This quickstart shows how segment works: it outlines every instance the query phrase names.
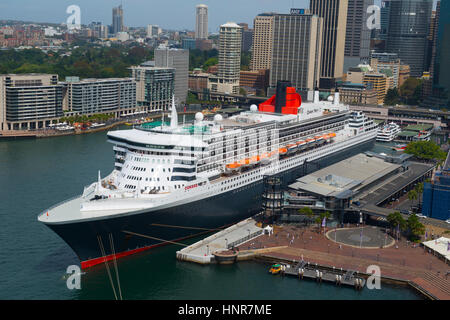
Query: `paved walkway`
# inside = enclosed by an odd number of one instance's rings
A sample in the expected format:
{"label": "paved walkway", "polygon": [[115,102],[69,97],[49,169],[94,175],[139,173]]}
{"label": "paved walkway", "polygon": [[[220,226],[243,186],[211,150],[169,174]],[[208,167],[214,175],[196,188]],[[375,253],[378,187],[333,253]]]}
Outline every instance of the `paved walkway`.
{"label": "paved walkway", "polygon": [[[450,288],[450,276],[446,278],[446,274],[450,269],[449,265],[426,251],[421,247],[415,247],[403,239],[395,245],[387,248],[371,249],[350,247],[338,244],[326,238],[324,234],[320,234],[312,228],[307,229],[291,226],[275,227],[273,236],[262,235],[254,240],[254,248],[261,247],[287,246],[286,248],[276,250],[266,255],[275,258],[284,258],[298,261],[302,259],[307,261],[344,269],[356,270],[360,272],[366,272],[368,265],[379,265],[383,277],[384,276],[405,280],[423,279],[435,291],[434,295],[442,299],[450,299],[444,289],[440,289],[427,278],[425,274],[434,276],[440,284],[440,288]],[[242,245],[242,249],[247,249],[247,245]]]}

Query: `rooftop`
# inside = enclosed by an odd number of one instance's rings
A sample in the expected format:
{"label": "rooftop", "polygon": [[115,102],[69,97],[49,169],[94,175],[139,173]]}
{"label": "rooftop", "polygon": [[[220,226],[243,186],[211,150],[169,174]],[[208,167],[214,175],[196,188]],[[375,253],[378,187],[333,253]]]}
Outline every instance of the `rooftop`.
{"label": "rooftop", "polygon": [[359,154],[317,171],[309,175],[300,178],[294,183],[288,186],[293,189],[298,189],[324,196],[341,198],[345,198],[351,196],[355,190],[377,180],[398,168],[400,164],[389,163],[380,158],[366,155],[367,154]]}

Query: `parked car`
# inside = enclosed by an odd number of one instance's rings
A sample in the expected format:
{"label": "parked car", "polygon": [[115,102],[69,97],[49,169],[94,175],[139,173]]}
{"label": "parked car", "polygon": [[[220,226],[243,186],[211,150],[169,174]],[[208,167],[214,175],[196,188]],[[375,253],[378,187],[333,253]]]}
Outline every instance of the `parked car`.
{"label": "parked car", "polygon": [[449,224],[450,224],[450,219],[447,219],[445,222]]}
{"label": "parked car", "polygon": [[422,218],[427,218],[427,216],[421,214],[417,214],[417,217]]}

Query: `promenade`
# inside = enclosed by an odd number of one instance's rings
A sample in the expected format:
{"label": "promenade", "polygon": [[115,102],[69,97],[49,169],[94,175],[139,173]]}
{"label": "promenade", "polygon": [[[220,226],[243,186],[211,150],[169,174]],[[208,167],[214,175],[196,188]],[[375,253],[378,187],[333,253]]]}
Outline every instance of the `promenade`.
{"label": "promenade", "polygon": [[382,278],[387,279],[413,282],[419,287],[424,288],[437,299],[450,300],[450,266],[418,245],[409,242],[403,238],[388,247],[380,248],[360,248],[356,246],[351,246],[335,242],[327,238],[324,233],[317,233],[317,227],[302,228],[288,225],[275,226],[273,236],[265,234],[239,246],[239,250],[246,250],[275,247],[281,247],[259,257],[270,260],[283,259],[299,261],[303,260],[321,265],[357,271],[361,273],[365,273],[369,265],[376,265],[380,267]]}

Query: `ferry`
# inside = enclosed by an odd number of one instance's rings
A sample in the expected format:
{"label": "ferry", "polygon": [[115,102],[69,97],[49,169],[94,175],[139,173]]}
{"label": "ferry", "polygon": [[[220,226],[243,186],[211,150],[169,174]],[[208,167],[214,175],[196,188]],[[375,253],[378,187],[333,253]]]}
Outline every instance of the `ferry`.
{"label": "ferry", "polygon": [[319,101],[319,92],[314,91],[314,101],[302,103],[300,95],[288,87],[281,98],[274,96],[258,106],[252,105],[250,110],[225,118],[218,114],[208,121],[201,113],[197,113],[193,122],[180,124],[174,102],[172,103],[170,123],[164,122],[140,125],[133,128],[107,132],[107,139],[114,147],[114,170],[104,177],[98,171],[98,178],[86,186],[81,194],[48,208],[38,215],[38,219],[62,238],[78,256],[83,269],[114,259],[130,255],[158,246],[171,243],[215,229],[236,223],[261,211],[262,195],[264,189],[263,180],[266,175],[278,174],[286,185],[291,183],[302,174],[305,163],[347,156],[375,142],[377,126],[362,113],[350,111],[348,105],[339,103],[339,92],[332,101]]}
{"label": "ferry", "polygon": [[390,142],[394,140],[401,131],[401,130],[400,126],[393,122],[390,123],[385,125],[378,129],[378,131],[376,141],[383,142]]}

